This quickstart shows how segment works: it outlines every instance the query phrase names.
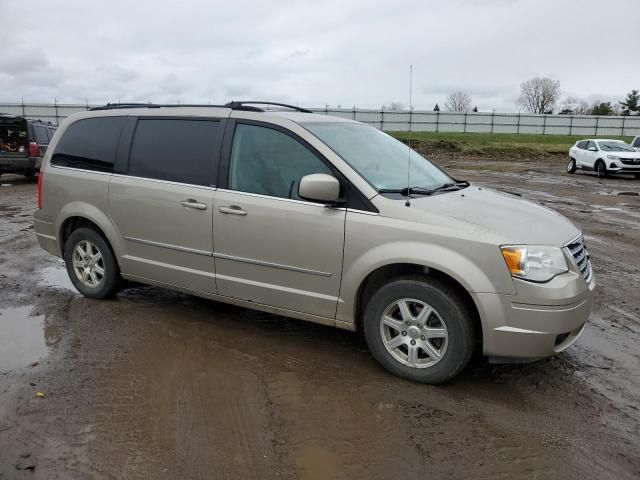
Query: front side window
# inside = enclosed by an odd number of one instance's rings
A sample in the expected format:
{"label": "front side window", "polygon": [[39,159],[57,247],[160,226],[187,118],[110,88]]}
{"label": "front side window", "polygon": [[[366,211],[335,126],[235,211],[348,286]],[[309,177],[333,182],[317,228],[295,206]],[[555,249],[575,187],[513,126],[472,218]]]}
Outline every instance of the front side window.
{"label": "front side window", "polygon": [[587,141],[581,141],[577,143],[577,147],[581,149],[586,149],[587,147]]}
{"label": "front side window", "polygon": [[210,186],[214,183],[217,166],[216,158],[221,137],[220,121],[211,120],[169,119],[139,119],[136,128],[129,163],[129,174],[135,176],[198,185]]}
{"label": "front side window", "polygon": [[317,173],[332,174],[331,170],[311,151],[295,139],[285,133],[270,128],[246,124],[238,124],[235,130],[229,168],[229,188],[232,190],[265,195],[282,198],[299,199],[298,189],[301,178],[306,175]]}
{"label": "front side window", "polygon": [[596,142],[591,141],[589,141],[587,145],[587,149],[595,148],[597,151],[597,147],[595,143]]}
{"label": "front side window", "polygon": [[105,172],[113,172],[113,167],[116,149],[126,117],[97,117],[76,121],[67,128],[58,142],[51,161],[52,165],[63,166]]}
{"label": "front side window", "polygon": [[[341,122],[316,122],[302,125],[331,148],[345,161],[377,190],[387,190],[402,189],[408,186],[408,179],[412,188],[421,188],[430,189],[437,188],[452,182],[451,178],[419,154],[401,142],[373,127],[361,124]],[[409,159],[411,163],[409,168]]]}

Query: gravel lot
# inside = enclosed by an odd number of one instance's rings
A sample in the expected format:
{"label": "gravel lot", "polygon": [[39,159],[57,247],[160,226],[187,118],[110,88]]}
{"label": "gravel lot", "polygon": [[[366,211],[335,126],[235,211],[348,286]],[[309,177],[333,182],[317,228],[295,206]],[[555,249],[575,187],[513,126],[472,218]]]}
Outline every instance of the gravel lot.
{"label": "gravel lot", "polygon": [[389,376],[373,361],[360,335],[233,307],[151,287],[130,288],[111,301],[94,301],[81,297],[70,285],[61,262],[38,248],[30,219],[35,205],[35,184],[18,176],[2,176],[0,191],[0,479],[181,478],[306,478],[311,479],[470,478],[638,479],[640,473],[640,181],[622,177],[599,180],[591,174],[565,175],[563,159],[520,159],[508,162],[493,159],[440,155],[435,160],[459,178],[515,193],[557,209],[584,230],[598,284],[595,310],[581,342],[557,357],[526,365],[494,366],[477,361],[454,382],[441,388],[418,385]]}

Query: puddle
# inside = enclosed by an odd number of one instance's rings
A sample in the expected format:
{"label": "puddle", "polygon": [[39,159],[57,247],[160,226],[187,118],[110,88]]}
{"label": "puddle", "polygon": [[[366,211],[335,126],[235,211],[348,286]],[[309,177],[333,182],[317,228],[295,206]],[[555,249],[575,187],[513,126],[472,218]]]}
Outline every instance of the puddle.
{"label": "puddle", "polygon": [[39,285],[46,287],[50,287],[73,291],[75,292],[76,290],[69,278],[64,263],[62,262],[54,266],[47,267],[42,270]]}
{"label": "puddle", "polygon": [[33,307],[28,307],[7,308],[0,311],[0,371],[7,371],[25,366],[40,359],[48,353],[44,332],[44,315],[30,315]]}

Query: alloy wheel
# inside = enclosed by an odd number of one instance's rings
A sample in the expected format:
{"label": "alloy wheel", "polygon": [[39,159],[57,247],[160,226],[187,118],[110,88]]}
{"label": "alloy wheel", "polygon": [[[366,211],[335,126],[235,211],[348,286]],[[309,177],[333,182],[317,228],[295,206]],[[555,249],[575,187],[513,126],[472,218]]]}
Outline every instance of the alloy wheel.
{"label": "alloy wheel", "polygon": [[404,298],[393,302],[385,309],[380,320],[380,333],[383,344],[390,355],[399,362],[407,366],[415,368],[428,368],[438,363],[445,356],[449,336],[446,324],[438,312],[425,302],[415,299]]}
{"label": "alloy wheel", "polygon": [[98,288],[104,279],[105,273],[105,268],[103,256],[96,245],[92,242],[88,240],[82,240],[74,246],[72,258],[74,272],[79,281],[85,286],[91,288]]}

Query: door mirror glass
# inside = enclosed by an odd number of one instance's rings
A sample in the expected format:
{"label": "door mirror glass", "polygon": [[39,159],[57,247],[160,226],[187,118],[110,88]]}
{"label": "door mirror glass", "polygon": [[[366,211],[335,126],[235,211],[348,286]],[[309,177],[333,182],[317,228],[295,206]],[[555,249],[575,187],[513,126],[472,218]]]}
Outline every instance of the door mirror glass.
{"label": "door mirror glass", "polygon": [[594,146],[590,146],[588,149],[589,151],[596,152],[597,150],[598,149]]}
{"label": "door mirror glass", "polygon": [[340,183],[336,178],[330,175],[321,173],[317,173],[304,176],[301,178],[299,186],[299,197],[303,199],[331,203],[340,201]]}

